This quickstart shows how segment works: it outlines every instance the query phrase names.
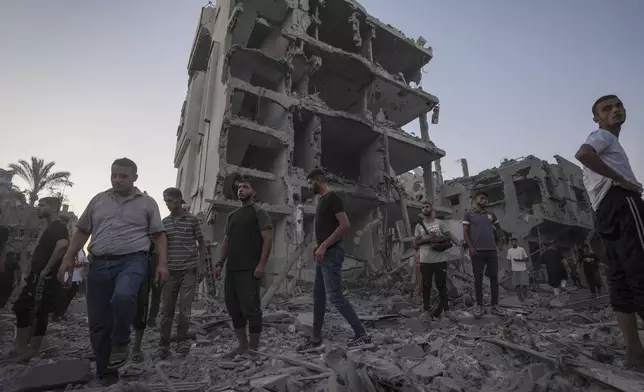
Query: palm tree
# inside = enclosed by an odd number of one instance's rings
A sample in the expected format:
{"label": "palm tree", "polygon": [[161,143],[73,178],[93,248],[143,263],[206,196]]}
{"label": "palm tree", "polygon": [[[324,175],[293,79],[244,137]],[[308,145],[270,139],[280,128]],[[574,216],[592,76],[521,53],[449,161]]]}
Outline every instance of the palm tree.
{"label": "palm tree", "polygon": [[18,176],[27,182],[28,186],[25,190],[29,200],[29,204],[33,206],[39,198],[39,194],[45,190],[61,186],[67,186],[72,187],[73,183],[69,180],[70,172],[53,172],[52,170],[55,165],[55,161],[47,162],[43,159],[31,156],[31,162],[24,160],[20,160],[16,163],[9,164],[9,171],[14,175]]}

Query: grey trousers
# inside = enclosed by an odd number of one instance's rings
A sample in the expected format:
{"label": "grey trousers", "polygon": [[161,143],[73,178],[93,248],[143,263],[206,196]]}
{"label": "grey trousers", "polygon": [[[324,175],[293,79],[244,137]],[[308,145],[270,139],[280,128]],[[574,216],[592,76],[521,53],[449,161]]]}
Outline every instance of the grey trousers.
{"label": "grey trousers", "polygon": [[160,344],[163,346],[169,346],[172,326],[178,299],[179,316],[177,328],[177,341],[181,342],[189,339],[188,334],[190,323],[191,306],[196,292],[197,280],[197,268],[175,271],[170,271],[169,279],[164,285],[162,291],[162,314]]}

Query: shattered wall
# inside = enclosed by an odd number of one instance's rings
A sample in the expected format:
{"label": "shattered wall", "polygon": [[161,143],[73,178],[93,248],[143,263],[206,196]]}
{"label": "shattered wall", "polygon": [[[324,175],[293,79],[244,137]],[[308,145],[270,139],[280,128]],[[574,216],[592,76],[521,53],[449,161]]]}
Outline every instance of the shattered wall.
{"label": "shattered wall", "polygon": [[[368,14],[357,2],[348,0],[278,0],[274,1],[246,0],[242,1],[219,1],[216,7],[207,7],[202,10],[189,60],[189,83],[178,129],[175,165],[178,170],[177,185],[184,193],[192,211],[203,212],[212,228],[213,242],[222,240],[224,217],[239,205],[234,189],[235,179],[242,175],[251,177],[260,202],[272,217],[275,228],[273,252],[268,268],[269,275],[278,273],[298,246],[309,241],[316,201],[307,184],[306,174],[316,168],[324,168],[328,175],[331,188],[343,196],[352,225],[347,238],[347,252],[362,268],[373,261],[382,250],[385,233],[397,220],[395,213],[387,214],[388,205],[398,206],[400,202],[392,188],[396,176],[445,156],[443,152],[427,139],[419,139],[402,130],[403,126],[432,110],[439,103],[436,97],[409,84],[420,82],[421,70],[432,58],[432,49],[424,46],[424,40],[414,41]],[[297,264],[305,268],[308,257]]]}
{"label": "shattered wall", "polygon": [[519,238],[526,250],[536,251],[541,243],[552,240],[559,242],[564,249],[582,245],[593,226],[593,217],[588,197],[583,186],[581,168],[560,156],[555,156],[556,163],[550,163],[532,156],[519,159],[505,160],[500,167],[486,170],[474,176],[445,181],[439,192],[442,204],[452,209],[453,217],[460,220],[471,207],[472,197],[476,191],[485,190],[489,195],[489,207],[499,218],[502,227],[508,236]]}

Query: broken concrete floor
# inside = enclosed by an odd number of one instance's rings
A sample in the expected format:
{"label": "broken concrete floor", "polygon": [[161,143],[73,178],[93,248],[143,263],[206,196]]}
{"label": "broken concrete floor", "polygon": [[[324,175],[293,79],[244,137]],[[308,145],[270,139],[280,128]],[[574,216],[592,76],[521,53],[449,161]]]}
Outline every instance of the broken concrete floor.
{"label": "broken concrete floor", "polygon": [[[158,329],[147,330],[144,341],[145,363],[127,365],[121,372],[121,381],[136,391],[136,382],[146,385],[151,390],[168,390],[167,382],[177,391],[335,391],[443,391],[447,392],[556,391],[607,391],[612,389],[631,392],[644,390],[644,377],[620,369],[624,346],[612,312],[600,299],[588,301],[583,309],[575,306],[582,292],[575,293],[571,310],[565,303],[556,308],[538,306],[551,302],[552,294],[535,291],[530,293],[532,302],[522,304],[506,293],[502,299],[504,316],[485,315],[477,320],[459,300],[452,301],[458,322],[447,320],[419,321],[417,306],[405,298],[404,284],[392,282],[375,291],[364,281],[361,289],[350,290],[348,294],[369,330],[376,346],[372,349],[347,351],[341,348],[352,336],[348,326],[333,309],[327,316],[324,349],[304,354],[295,354],[295,349],[312,327],[312,300],[308,292],[293,298],[275,297],[265,314],[265,328],[259,357],[240,356],[232,360],[222,360],[223,354],[234,346],[236,340],[222,305],[204,306],[202,301],[195,302],[192,325],[195,336],[190,354],[183,356],[175,354],[163,362],[151,359],[158,340]],[[66,320],[52,324],[40,358],[34,359],[27,365],[4,360],[0,369],[0,389],[10,391],[27,387],[32,391],[54,389],[68,383],[93,391],[103,390],[93,378],[83,386],[83,377],[93,365],[83,298],[75,301]],[[5,354],[10,349],[13,319],[6,308],[1,319]]]}

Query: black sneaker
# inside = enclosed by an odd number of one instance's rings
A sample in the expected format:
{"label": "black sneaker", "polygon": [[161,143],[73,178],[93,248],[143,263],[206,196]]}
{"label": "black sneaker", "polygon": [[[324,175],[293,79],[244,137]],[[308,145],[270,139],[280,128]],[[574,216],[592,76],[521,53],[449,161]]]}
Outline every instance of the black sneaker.
{"label": "black sneaker", "polygon": [[348,343],[347,346],[349,349],[364,348],[368,348],[373,347],[373,345],[371,337],[367,335],[363,335],[355,338]]}
{"label": "black sneaker", "polygon": [[322,346],[322,340],[316,341],[309,339],[308,341],[298,346],[296,349],[297,352],[304,352],[312,350],[318,348]]}

